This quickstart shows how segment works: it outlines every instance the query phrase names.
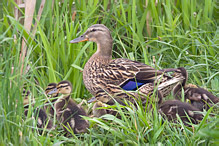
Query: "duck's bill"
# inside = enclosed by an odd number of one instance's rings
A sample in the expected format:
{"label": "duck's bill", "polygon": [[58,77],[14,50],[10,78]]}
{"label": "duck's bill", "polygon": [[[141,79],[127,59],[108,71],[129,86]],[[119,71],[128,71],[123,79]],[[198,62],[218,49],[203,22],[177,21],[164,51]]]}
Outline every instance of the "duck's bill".
{"label": "duck's bill", "polygon": [[94,97],[92,97],[89,101],[88,99],[88,103],[91,103],[96,101],[97,99]]}
{"label": "duck's bill", "polygon": [[48,95],[50,95],[56,93],[57,93],[58,89],[57,91],[57,88],[55,88],[49,92],[48,91]]}
{"label": "duck's bill", "polygon": [[86,39],[84,35],[83,35],[70,41],[70,43],[76,43],[81,42],[88,41],[87,37]]}

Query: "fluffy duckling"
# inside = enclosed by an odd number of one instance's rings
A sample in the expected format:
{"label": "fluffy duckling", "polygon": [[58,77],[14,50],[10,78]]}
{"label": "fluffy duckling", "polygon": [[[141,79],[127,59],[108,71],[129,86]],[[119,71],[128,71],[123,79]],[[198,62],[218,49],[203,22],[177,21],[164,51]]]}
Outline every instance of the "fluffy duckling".
{"label": "fluffy duckling", "polygon": [[63,127],[66,132],[68,132],[68,129],[72,129],[76,134],[79,133],[86,132],[89,125],[88,121],[83,119],[81,116],[87,116],[86,112],[80,107],[72,100],[70,95],[72,91],[72,84],[68,81],[62,81],[58,83],[56,88],[57,90],[56,92],[55,90],[48,93],[49,94],[57,93],[62,94],[61,98],[57,98],[59,99],[56,101],[54,106],[56,111],[57,119],[64,125]]}
{"label": "fluffy duckling", "polygon": [[103,115],[107,114],[107,110],[105,109],[98,109],[102,107],[107,107],[100,101],[98,101],[93,105],[92,112],[94,117],[101,117]]}
{"label": "fluffy duckling", "polygon": [[[30,92],[30,91],[23,89],[22,96],[24,97],[23,101],[23,105],[25,109],[29,107],[29,99],[31,93]],[[33,98],[31,98],[31,103],[30,103],[32,106],[35,102]]]}
{"label": "fluffy duckling", "polygon": [[[178,100],[167,100],[161,104],[159,108],[159,112],[164,116],[170,121],[174,121],[175,122],[177,121],[177,117],[176,115],[177,113],[185,125],[189,126],[190,121],[194,124],[198,124],[198,123],[201,119],[202,121],[203,115],[197,112],[200,112],[200,110],[187,103],[182,102]],[[190,118],[190,120],[188,119]]]}
{"label": "fluffy duckling", "polygon": [[[206,110],[207,110],[213,105],[218,103],[219,102],[219,98],[215,96],[214,95],[203,88],[197,87],[198,86],[191,84],[189,84],[184,86],[184,93],[185,99],[188,99],[192,105],[202,111],[205,109]],[[174,91],[174,94],[176,98],[181,98],[181,91],[182,93],[181,89],[179,92]]]}
{"label": "fluffy duckling", "polygon": [[[35,109],[34,109],[33,113],[34,117],[37,121],[37,126],[38,128],[42,128],[42,130],[45,126],[48,130],[49,129],[53,128],[53,126],[52,122],[48,117],[46,113],[43,109],[37,108]],[[24,106],[25,110],[24,111],[24,115],[26,116],[28,115],[28,111],[29,105],[34,106],[34,99],[33,101],[32,99],[30,104],[29,101],[30,91],[26,91],[24,88],[23,93],[23,94],[25,97],[23,101]],[[41,134],[41,131],[40,132]]]}
{"label": "fluffy duckling", "polygon": [[45,110],[50,112],[49,113],[53,118],[54,114],[54,103],[56,102],[58,95],[58,93],[56,93],[57,89],[56,88],[57,84],[55,83],[52,83],[48,84],[48,85],[45,90],[45,93],[48,97],[49,95],[48,93],[53,92],[55,93],[50,94],[50,96],[49,99],[52,104],[51,106],[49,103],[49,101],[47,101],[45,106],[44,107]]}
{"label": "fluffy duckling", "polygon": [[35,115],[35,119],[37,116],[37,126],[38,128],[42,128],[42,130],[45,126],[47,129],[52,129],[53,127],[52,121],[51,121],[44,110],[39,108],[36,108],[34,111]]}
{"label": "fluffy duckling", "polygon": [[[111,104],[106,104],[100,101],[96,101],[98,102],[95,102],[92,108],[92,114],[93,114],[92,116],[96,117],[100,117],[106,114],[110,114],[115,116],[120,119],[121,119],[121,117],[118,111],[115,110],[110,108],[105,109],[104,107],[110,106],[116,104],[114,103],[110,105]],[[124,104],[123,102],[122,104]]]}

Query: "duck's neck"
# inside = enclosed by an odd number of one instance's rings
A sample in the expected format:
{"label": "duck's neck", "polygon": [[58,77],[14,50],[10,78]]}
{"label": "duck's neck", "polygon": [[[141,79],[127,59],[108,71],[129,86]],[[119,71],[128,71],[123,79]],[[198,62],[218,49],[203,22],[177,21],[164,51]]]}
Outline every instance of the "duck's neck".
{"label": "duck's neck", "polygon": [[108,59],[106,58],[110,58],[111,60],[112,56],[112,39],[103,39],[100,41],[96,42],[97,44],[97,51],[94,53],[98,55],[99,56],[103,56],[101,57]]}
{"label": "duck's neck", "polygon": [[102,40],[100,41],[95,42],[97,43],[97,51],[95,52],[91,58],[98,61],[99,62],[104,64],[109,62],[112,58],[112,39],[108,39],[110,38],[106,39],[103,38],[99,40]]}

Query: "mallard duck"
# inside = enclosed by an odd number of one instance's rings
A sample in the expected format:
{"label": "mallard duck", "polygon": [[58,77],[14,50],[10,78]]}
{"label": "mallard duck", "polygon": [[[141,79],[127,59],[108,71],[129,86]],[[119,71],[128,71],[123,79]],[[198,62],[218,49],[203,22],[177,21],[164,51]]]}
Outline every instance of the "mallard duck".
{"label": "mallard duck", "polygon": [[89,125],[88,121],[83,119],[81,116],[87,116],[86,112],[80,107],[71,99],[72,85],[69,81],[62,81],[58,83],[55,90],[49,92],[48,94],[52,94],[57,93],[61,94],[61,97],[56,101],[54,106],[56,111],[57,117],[58,120],[64,125],[63,127],[66,132],[67,132],[72,129],[74,132],[75,133],[79,133],[86,132]]}
{"label": "mallard duck", "polygon": [[159,106],[159,112],[170,121],[176,122],[177,121],[177,117],[176,115],[178,114],[182,121],[185,125],[189,126],[190,121],[190,119],[193,124],[197,124],[202,120],[203,116],[200,112],[200,110],[199,109],[195,107],[190,104],[183,102],[182,102],[178,100],[168,100],[164,102]]}
{"label": "mallard duck", "polygon": [[[37,121],[37,127],[42,129],[46,127],[48,129],[52,129],[53,127],[52,121],[49,118],[44,110],[40,108],[35,108],[33,111],[33,116]],[[28,114],[30,104],[32,106],[34,106],[34,100],[31,100],[31,103],[29,103],[29,96],[31,95],[30,92],[31,91],[26,91],[24,88],[23,92],[23,96],[25,96],[23,102],[25,111],[24,109],[24,115],[27,116]],[[40,130],[40,134],[42,131],[43,130]]]}
{"label": "mallard duck", "polygon": [[[208,110],[213,104],[217,104],[219,102],[219,98],[215,96],[211,93],[203,88],[201,88],[197,86],[192,84],[188,84],[183,87],[184,92],[184,96],[186,100],[187,98],[191,104],[195,107],[202,111],[205,109],[206,110]],[[180,98],[181,98],[182,92],[181,90],[174,90],[174,96],[179,99]]]}
{"label": "mallard duck", "polygon": [[140,94],[141,101],[145,101],[147,96],[153,94],[155,89],[157,88],[156,95],[157,93],[159,99],[154,101],[161,102],[162,97],[168,95],[172,89],[177,83],[185,79],[183,76],[173,77],[168,76],[162,71],[156,70],[150,66],[143,63],[122,58],[112,59],[112,52],[113,40],[109,29],[105,25],[101,24],[95,24],[88,28],[86,32],[82,35],[75,39],[70,41],[70,43],[76,43],[86,41],[92,41],[97,43],[97,50],[88,61],[85,65],[83,72],[83,80],[86,87],[89,91],[89,92],[96,97],[89,101],[90,102],[97,100],[106,103],[113,99],[110,97],[117,97],[117,101],[118,100],[128,99],[130,101],[135,102],[134,98],[138,99]]}

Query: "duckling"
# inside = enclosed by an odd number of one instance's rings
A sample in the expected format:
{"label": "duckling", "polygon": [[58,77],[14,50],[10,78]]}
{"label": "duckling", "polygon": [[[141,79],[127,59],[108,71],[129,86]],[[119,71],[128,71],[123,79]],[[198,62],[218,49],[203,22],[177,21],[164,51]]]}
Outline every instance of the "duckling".
{"label": "duckling", "polygon": [[[43,129],[45,126],[48,129],[52,129],[53,127],[52,121],[49,119],[46,113],[43,109],[39,108],[35,108],[37,109],[34,109],[33,114],[34,118],[37,120],[37,126],[38,128],[42,128]],[[26,91],[24,88],[23,93],[23,94],[25,97],[23,102],[25,110],[24,111],[24,115],[26,116],[28,115],[28,111],[29,105],[34,106],[34,100],[30,100],[33,102],[29,103],[29,101],[30,91]],[[38,132],[42,133],[42,130],[41,130]]]}
{"label": "duckling", "polygon": [[93,105],[92,112],[94,117],[101,117],[103,115],[107,114],[107,110],[105,109],[99,109],[97,108],[106,107],[101,101],[99,101],[95,102],[95,104]]}
{"label": "duckling", "polygon": [[68,129],[72,129],[73,130],[75,134],[85,132],[87,131],[87,128],[89,128],[89,124],[87,120],[85,120],[80,116],[87,116],[86,112],[80,107],[72,100],[70,95],[72,91],[72,84],[68,81],[62,81],[58,83],[56,88],[57,90],[56,92],[52,91],[47,94],[49,94],[58,93],[63,95],[55,102],[54,108],[55,107],[57,119],[64,125],[63,127],[66,132],[68,132]]}
{"label": "duckling", "polygon": [[36,108],[34,111],[35,117],[34,115],[35,119],[37,116],[37,126],[38,128],[42,128],[42,130],[45,126],[47,129],[52,129],[53,128],[53,124],[51,120],[49,118],[44,110],[39,108]]}
{"label": "duckling", "polygon": [[23,104],[24,108],[28,108],[30,104],[31,105],[34,105],[35,101],[34,98],[31,98],[31,103],[29,103],[29,98],[31,94],[30,91],[23,89],[22,96],[24,97],[23,100]]}
{"label": "duckling", "polygon": [[159,112],[170,121],[176,122],[177,121],[177,117],[176,114],[178,114],[182,121],[185,125],[190,126],[188,123],[190,123],[189,118],[188,120],[188,116],[193,124],[199,124],[197,123],[203,119],[203,115],[201,114],[199,109],[187,103],[179,101],[180,100],[167,100],[161,104],[159,108]]}
{"label": "duckling", "polygon": [[[104,109],[105,106],[106,108],[109,104],[102,103],[101,101],[97,101],[93,106],[92,111],[93,115],[92,116],[96,117],[100,117],[106,114],[114,115],[115,116],[120,119],[121,119],[121,116],[118,111],[117,111],[113,109],[109,109],[111,108]],[[124,110],[123,107],[122,110]]]}
{"label": "duckling", "polygon": [[52,116],[53,118],[54,114],[54,104],[56,101],[58,96],[58,92],[57,94],[56,91],[57,89],[56,88],[57,84],[56,83],[52,83],[48,84],[48,85],[45,90],[45,93],[48,97],[49,95],[48,93],[52,92],[56,92],[52,94],[50,94],[51,96],[49,98],[49,99],[52,104],[51,106],[49,103],[49,101],[47,101],[44,107],[44,108],[47,112],[48,110],[51,117]]}
{"label": "duckling", "polygon": [[[163,96],[167,96],[178,82],[182,82],[185,78],[183,76],[173,77],[168,76],[162,71],[156,70],[150,66],[143,63],[122,58],[112,59],[112,52],[113,40],[109,29],[105,25],[101,24],[95,24],[88,28],[86,32],[82,35],[74,40],[70,41],[70,43],[76,43],[84,41],[92,41],[97,43],[97,50],[88,61],[85,65],[83,72],[83,80],[86,87],[93,96],[98,100],[104,103],[106,103],[113,99],[111,97],[118,98],[122,101],[126,99],[134,103],[136,99],[141,99],[141,101],[147,100],[147,97],[153,94],[157,86],[159,92],[155,92],[158,94],[158,98]],[[157,100],[160,101],[161,99]]]}
{"label": "duckling", "polygon": [[[192,105],[202,111],[205,109],[206,110],[207,110],[213,105],[218,103],[219,102],[219,98],[215,96],[211,93],[203,88],[201,88],[197,86],[192,84],[188,84],[183,87],[184,89],[184,93],[185,99],[188,99]],[[181,98],[181,90],[177,92],[176,93],[176,90],[173,91],[176,98]]]}

